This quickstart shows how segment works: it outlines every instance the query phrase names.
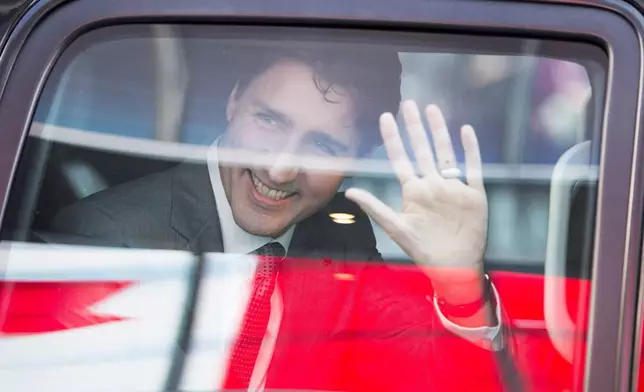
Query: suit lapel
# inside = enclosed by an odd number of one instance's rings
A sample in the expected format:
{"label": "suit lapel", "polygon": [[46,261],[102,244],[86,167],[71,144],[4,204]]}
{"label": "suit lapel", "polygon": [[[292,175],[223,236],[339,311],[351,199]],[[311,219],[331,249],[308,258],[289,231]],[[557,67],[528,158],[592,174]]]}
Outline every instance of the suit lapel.
{"label": "suit lapel", "polygon": [[330,219],[327,217],[326,210],[322,210],[303,221],[298,224],[293,235],[289,249],[289,256],[298,258],[319,259],[321,262],[324,258],[338,260],[345,260],[345,250],[344,239],[340,238],[336,235],[335,228]]}
{"label": "suit lapel", "polygon": [[188,249],[196,253],[209,252],[223,252],[223,242],[218,213],[207,166],[204,162],[200,164],[184,163],[175,168],[172,175],[172,190],[171,227],[186,239]]}
{"label": "suit lapel", "polygon": [[327,211],[323,210],[298,224],[294,233],[289,251],[289,256],[285,263],[284,303],[294,314],[298,313],[303,317],[293,317],[299,323],[306,319],[313,330],[318,325],[324,325],[324,330],[318,331],[324,334],[333,334],[343,329],[350,314],[350,310],[359,272],[359,264],[347,263],[346,238],[338,234],[337,225],[329,219]]}
{"label": "suit lapel", "polygon": [[324,326],[323,330],[317,331],[323,334],[332,334],[343,327],[341,307],[348,304],[348,290],[354,288],[350,281],[344,281],[338,278],[352,273],[346,259],[344,239],[336,235],[325,213],[321,213],[311,217],[296,227],[289,251],[289,256],[284,265],[285,285],[284,304],[295,314],[300,314],[293,319],[297,321],[298,325],[302,326],[302,320],[308,320],[311,330],[319,326]]}
{"label": "suit lapel", "polygon": [[318,213],[297,226],[289,250],[289,256],[285,261],[280,273],[279,283],[283,302],[283,314],[276,346],[281,349],[275,351],[269,374],[270,384],[296,388],[306,385],[330,389],[341,362],[345,346],[337,344],[337,336],[346,329],[351,317],[357,281],[338,279],[342,276],[350,276],[352,272],[345,261],[344,240],[333,231],[333,227],[325,222],[329,218]]}

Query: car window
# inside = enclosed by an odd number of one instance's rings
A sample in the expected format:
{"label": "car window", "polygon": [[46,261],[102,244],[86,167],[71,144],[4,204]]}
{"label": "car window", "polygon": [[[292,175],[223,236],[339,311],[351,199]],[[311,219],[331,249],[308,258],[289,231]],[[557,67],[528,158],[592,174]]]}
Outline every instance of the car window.
{"label": "car window", "polygon": [[[47,356],[47,372],[83,359],[102,385],[123,386],[123,374],[138,374],[135,386],[156,389],[172,366],[170,351],[186,308],[196,306],[191,345],[179,374],[181,389],[196,390],[224,385],[230,376],[235,338],[248,322],[243,311],[252,297],[253,258],[241,257],[271,241],[281,244],[290,263],[279,274],[277,297],[271,297],[270,320],[247,381],[265,387],[328,390],[411,389],[424,384],[474,386],[521,382],[529,389],[568,389],[582,381],[592,256],[600,124],[607,56],[591,44],[438,34],[391,34],[336,30],[159,25],[127,25],[93,30],[71,43],[54,66],[39,98],[11,191],[1,235],[10,258],[9,277],[49,271],[36,280],[48,282],[77,270],[101,278],[96,301],[117,294],[89,318],[38,328],[16,321],[26,303],[8,299],[14,320],[2,331],[17,337],[7,349],[22,351],[27,338],[68,338],[67,349]],[[422,268],[428,238],[400,239],[402,228],[383,225],[387,213],[406,213],[408,232],[436,235],[456,225],[451,210],[457,210],[466,226],[479,219],[484,243],[458,244],[466,250],[479,245],[502,319],[490,322],[509,326],[504,343],[480,335],[470,338],[442,316]],[[421,181],[430,177],[399,103],[417,103],[422,125],[441,166],[453,164],[458,174],[445,188],[474,185],[466,124],[474,129],[481,155],[484,190],[481,210],[451,207],[458,197],[429,202],[435,220],[418,220],[426,205],[413,199],[417,189],[402,181],[381,136],[382,112],[391,112],[399,128],[403,146]],[[423,109],[432,103],[440,109],[453,146],[454,162],[441,162],[437,117],[426,119]],[[205,271],[195,306],[186,295],[194,254],[206,254]],[[380,202],[371,211],[344,196],[352,188],[364,189]],[[457,378],[458,355],[471,355],[479,371]],[[86,282],[64,292],[67,299],[98,289]],[[34,372],[40,354],[22,355],[22,368]],[[71,371],[53,381],[62,388],[78,382]],[[45,295],[46,286],[17,286],[13,289]],[[25,387],[25,373],[13,372],[11,386]],[[460,258],[460,247],[441,256],[445,259]],[[101,353],[109,353],[111,367],[102,367]],[[160,330],[141,340],[140,330]],[[117,350],[103,336],[128,347]],[[24,254],[42,254],[38,263]],[[58,263],[62,268],[52,276],[50,268]]]}

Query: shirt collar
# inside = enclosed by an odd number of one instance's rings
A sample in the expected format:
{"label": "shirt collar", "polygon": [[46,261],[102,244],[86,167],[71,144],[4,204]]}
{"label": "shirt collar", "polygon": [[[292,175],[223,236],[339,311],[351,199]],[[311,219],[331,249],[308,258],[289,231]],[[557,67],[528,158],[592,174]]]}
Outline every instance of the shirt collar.
{"label": "shirt collar", "polygon": [[221,181],[218,157],[218,151],[219,137],[211,146],[208,150],[207,162],[210,180],[215,198],[217,210],[219,217],[225,253],[247,254],[270,242],[277,241],[288,251],[295,227],[295,225],[290,226],[287,231],[277,238],[258,236],[248,233],[238,226],[234,220],[231,208],[229,204]]}

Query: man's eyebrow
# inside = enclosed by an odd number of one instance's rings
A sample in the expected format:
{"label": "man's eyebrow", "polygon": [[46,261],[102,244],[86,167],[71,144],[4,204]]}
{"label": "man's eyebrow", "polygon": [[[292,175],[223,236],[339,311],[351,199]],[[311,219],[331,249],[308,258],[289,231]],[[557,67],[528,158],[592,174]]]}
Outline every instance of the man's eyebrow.
{"label": "man's eyebrow", "polygon": [[262,111],[274,118],[277,121],[289,126],[292,125],[292,121],[290,119],[287,115],[276,110],[272,108],[264,102],[256,99],[251,103]]}
{"label": "man's eyebrow", "polygon": [[312,138],[330,145],[336,149],[341,153],[345,153],[349,151],[349,147],[344,143],[337,140],[330,136],[326,133],[321,131],[311,131],[311,138]]}

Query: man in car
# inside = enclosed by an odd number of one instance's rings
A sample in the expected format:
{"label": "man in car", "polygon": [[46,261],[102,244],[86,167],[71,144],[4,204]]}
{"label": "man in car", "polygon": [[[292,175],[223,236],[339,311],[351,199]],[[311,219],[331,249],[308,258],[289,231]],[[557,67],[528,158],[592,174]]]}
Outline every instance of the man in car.
{"label": "man in car", "polygon": [[[429,106],[423,111],[432,131],[434,150],[430,147],[419,108],[410,100],[399,106],[415,157],[415,167],[406,152],[393,113],[398,112],[401,67],[397,54],[369,49],[349,51],[311,48],[261,51],[239,63],[239,77],[225,107],[228,127],[211,149],[206,164],[187,164],[97,193],[61,211],[52,224],[54,231],[117,246],[263,255],[253,279],[253,284],[234,344],[230,346],[228,366],[216,382],[228,388],[299,388],[345,390],[443,390],[479,382],[493,384],[499,376],[494,354],[508,343],[501,332],[500,305],[493,288],[482,271],[487,232],[487,202],[481,174],[481,160],[474,130],[465,125],[460,133],[466,159],[464,180],[458,167],[449,133],[439,107]],[[368,192],[357,188],[338,193],[347,173],[383,142],[402,189],[402,210],[398,213]],[[384,267],[368,216],[415,262],[414,274]],[[353,215],[351,225],[337,225],[328,215],[337,212]],[[363,338],[355,331],[368,331],[370,338]]]}

